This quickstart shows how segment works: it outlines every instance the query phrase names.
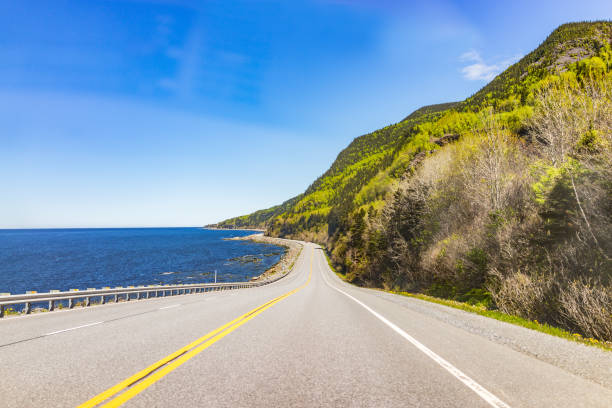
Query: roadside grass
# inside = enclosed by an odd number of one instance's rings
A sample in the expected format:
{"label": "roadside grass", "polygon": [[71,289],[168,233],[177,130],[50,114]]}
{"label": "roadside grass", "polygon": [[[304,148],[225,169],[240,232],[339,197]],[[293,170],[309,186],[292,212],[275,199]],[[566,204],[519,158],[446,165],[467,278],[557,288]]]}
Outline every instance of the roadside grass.
{"label": "roadside grass", "polygon": [[506,314],[498,310],[492,310],[462,302],[439,298],[423,294],[379,289],[385,292],[415,298],[477,314],[515,325],[521,326],[526,328],[587,345],[594,346],[607,351],[612,351],[612,343],[600,341],[593,338],[585,338],[577,333],[572,333],[566,330],[533,320],[533,321],[512,315]]}
{"label": "roadside grass", "polygon": [[[547,334],[590,346],[594,346],[607,351],[612,351],[612,343],[600,341],[593,338],[585,338],[577,333],[572,333],[566,330],[533,320],[533,321],[516,316],[507,314],[497,310],[488,309],[481,305],[474,305],[464,302],[440,298],[423,294],[401,291],[386,290],[379,288],[370,288],[380,291],[418,299],[458,309],[508,323],[520,326]],[[326,251],[324,251],[330,269],[343,281],[348,282],[344,274],[336,272]]]}
{"label": "roadside grass", "polygon": [[4,310],[4,315],[7,316],[13,315],[17,315],[21,314],[21,312],[17,310],[16,310],[13,308],[9,307]]}

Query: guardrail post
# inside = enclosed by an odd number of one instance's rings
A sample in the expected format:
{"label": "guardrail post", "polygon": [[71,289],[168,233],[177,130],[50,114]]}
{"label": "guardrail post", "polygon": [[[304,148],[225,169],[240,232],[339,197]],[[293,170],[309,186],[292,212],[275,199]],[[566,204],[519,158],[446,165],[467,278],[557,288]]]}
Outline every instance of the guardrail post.
{"label": "guardrail post", "polygon": [[114,297],[114,301],[116,304],[119,300],[119,298],[118,294],[115,294]]}
{"label": "guardrail post", "polygon": [[54,311],[55,307],[55,302],[54,300],[50,300],[49,303],[49,311]]}
{"label": "guardrail post", "polygon": [[105,296],[103,295],[101,295],[100,300],[100,301],[103,306],[106,302]]}
{"label": "guardrail post", "polygon": [[68,305],[69,309],[72,309],[74,306],[74,300],[75,299],[72,298],[68,299]]}
{"label": "guardrail post", "polygon": [[[85,302],[85,306],[87,306],[87,307],[91,305],[91,297],[87,296]],[[87,288],[87,291],[94,291],[97,289],[95,288]]]}
{"label": "guardrail post", "polygon": [[0,318],[4,317],[5,313],[5,305],[0,305]]}

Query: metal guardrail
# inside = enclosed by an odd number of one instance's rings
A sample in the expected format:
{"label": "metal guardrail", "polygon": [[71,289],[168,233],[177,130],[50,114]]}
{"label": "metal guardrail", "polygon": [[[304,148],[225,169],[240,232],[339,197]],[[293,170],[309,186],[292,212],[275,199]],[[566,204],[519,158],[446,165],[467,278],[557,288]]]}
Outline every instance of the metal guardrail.
{"label": "metal guardrail", "polygon": [[55,310],[59,301],[68,301],[68,308],[75,308],[75,300],[81,299],[85,307],[90,306],[92,298],[98,298],[101,304],[107,303],[109,299],[114,302],[136,300],[185,294],[205,293],[206,292],[256,287],[272,283],[287,275],[287,271],[269,280],[250,282],[239,282],[169,285],[132,286],[111,288],[107,287],[100,289],[89,288],[85,290],[72,289],[68,291],[52,291],[44,293],[39,293],[32,291],[22,294],[13,295],[6,293],[0,293],[0,318],[4,317],[7,306],[24,304],[23,312],[29,315],[32,311],[32,303],[49,302],[48,312]]}

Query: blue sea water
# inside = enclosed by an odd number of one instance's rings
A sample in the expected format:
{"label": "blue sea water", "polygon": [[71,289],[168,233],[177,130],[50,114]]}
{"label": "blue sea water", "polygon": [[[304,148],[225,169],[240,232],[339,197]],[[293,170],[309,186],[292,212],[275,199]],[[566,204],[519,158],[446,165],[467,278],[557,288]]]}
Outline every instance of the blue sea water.
{"label": "blue sea water", "polygon": [[[54,289],[60,290],[93,288],[135,285],[193,283],[212,282],[216,270],[218,281],[244,281],[260,274],[279,260],[284,251],[282,247],[245,241],[228,241],[221,239],[252,234],[248,231],[233,231],[205,230],[201,228],[121,228],[117,229],[74,229],[0,230],[0,292],[23,293],[28,290],[44,292]],[[244,257],[260,260],[256,262],[242,262],[237,258]]]}

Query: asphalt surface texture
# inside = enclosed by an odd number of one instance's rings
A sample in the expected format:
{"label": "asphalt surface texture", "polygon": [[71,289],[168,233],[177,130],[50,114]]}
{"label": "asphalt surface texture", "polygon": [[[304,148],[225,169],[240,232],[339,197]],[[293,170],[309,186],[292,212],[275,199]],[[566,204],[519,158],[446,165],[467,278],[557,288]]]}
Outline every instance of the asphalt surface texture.
{"label": "asphalt surface texture", "polygon": [[58,407],[93,406],[170,407],[612,407],[612,353],[435,304],[375,290],[356,287],[341,281],[330,269],[321,248],[307,242],[291,273],[277,282],[257,288],[158,298],[0,319],[0,407]]}

